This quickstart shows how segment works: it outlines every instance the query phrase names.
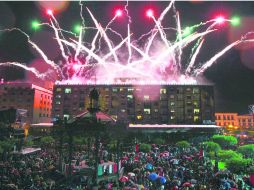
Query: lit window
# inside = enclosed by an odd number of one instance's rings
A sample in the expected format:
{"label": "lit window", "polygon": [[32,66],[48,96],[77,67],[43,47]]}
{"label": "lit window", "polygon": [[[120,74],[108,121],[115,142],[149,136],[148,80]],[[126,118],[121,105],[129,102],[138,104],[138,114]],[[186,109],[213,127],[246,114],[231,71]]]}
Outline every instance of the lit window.
{"label": "lit window", "polygon": [[194,114],[197,114],[201,111],[199,109],[194,109]]}
{"label": "lit window", "polygon": [[155,111],[157,114],[158,110],[159,109],[154,109],[154,113]]}
{"label": "lit window", "polygon": [[65,88],[65,92],[66,94],[70,94],[72,90],[70,89],[72,88]]}
{"label": "lit window", "polygon": [[56,98],[61,98],[61,95],[56,95]]}
{"label": "lit window", "polygon": [[193,88],[193,94],[195,94],[199,93],[199,89],[197,88]]}
{"label": "lit window", "polygon": [[175,116],[171,116],[170,118],[171,120],[175,119]]}
{"label": "lit window", "polygon": [[196,101],[194,101],[193,104],[195,107],[198,107],[198,102]]}
{"label": "lit window", "polygon": [[62,103],[60,101],[56,101],[56,104],[60,105]]}
{"label": "lit window", "polygon": [[130,100],[134,99],[133,98],[133,95],[127,95],[127,99]]}
{"label": "lit window", "polygon": [[120,88],[119,90],[120,92],[124,91],[124,88]]}
{"label": "lit window", "polygon": [[176,111],[172,109],[172,110],[169,111],[172,113],[174,113]]}
{"label": "lit window", "polygon": [[117,88],[112,88],[112,92],[117,92]]}
{"label": "lit window", "polygon": [[197,122],[199,120],[199,116],[194,116],[194,122]]}
{"label": "lit window", "polygon": [[149,100],[149,95],[144,95],[144,100]]}
{"label": "lit window", "polygon": [[142,119],[142,116],[141,115],[137,115],[137,119],[140,120]]}
{"label": "lit window", "polygon": [[170,105],[173,106],[175,105],[175,102],[171,102]]}
{"label": "lit window", "polygon": [[63,90],[61,88],[57,88],[56,91],[57,92],[61,92]]}
{"label": "lit window", "polygon": [[121,109],[121,112],[125,113],[123,112],[127,111],[125,109]]}
{"label": "lit window", "polygon": [[62,116],[68,120],[70,116],[71,115],[65,114]]}
{"label": "lit window", "polygon": [[163,89],[160,89],[160,94],[166,94],[167,90],[165,88],[161,88]]}
{"label": "lit window", "polygon": [[150,114],[150,109],[144,109],[144,113],[146,114]]}

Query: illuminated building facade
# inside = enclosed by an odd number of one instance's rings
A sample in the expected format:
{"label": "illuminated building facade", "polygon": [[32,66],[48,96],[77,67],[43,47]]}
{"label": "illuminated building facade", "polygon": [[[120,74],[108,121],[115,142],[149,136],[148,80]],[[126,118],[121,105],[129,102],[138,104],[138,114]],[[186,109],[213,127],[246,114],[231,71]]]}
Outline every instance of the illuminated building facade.
{"label": "illuminated building facade", "polygon": [[254,117],[252,114],[240,115],[236,114],[238,113],[215,113],[216,121],[216,125],[229,128],[230,129],[254,129]]}
{"label": "illuminated building facade", "polygon": [[0,110],[9,109],[9,108],[20,109],[24,109],[28,111],[27,114],[27,122],[30,123],[38,123],[51,122],[52,99],[52,91],[35,85],[31,83],[21,82],[3,82],[1,83],[0,84]]}
{"label": "illuminated building facade", "polygon": [[115,119],[124,121],[129,123],[150,124],[215,124],[214,109],[214,104],[213,85],[138,85],[134,86],[130,85],[74,85],[58,84],[54,86],[54,92],[52,116],[61,118],[66,117],[71,117],[87,110],[89,106],[89,92],[95,87],[100,93],[99,101],[100,109],[110,115]]}

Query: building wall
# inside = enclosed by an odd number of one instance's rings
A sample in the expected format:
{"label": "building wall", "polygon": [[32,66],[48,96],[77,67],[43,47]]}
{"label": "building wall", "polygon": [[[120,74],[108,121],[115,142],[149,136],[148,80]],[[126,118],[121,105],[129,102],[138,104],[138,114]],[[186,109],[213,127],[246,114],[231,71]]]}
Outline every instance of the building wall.
{"label": "building wall", "polygon": [[27,116],[27,121],[28,123],[45,122],[49,122],[51,117],[51,113],[52,103],[48,105],[46,105],[46,109],[49,108],[48,117],[39,117],[39,115],[43,113],[42,110],[44,110],[44,105],[41,111],[39,102],[40,100],[38,96],[46,94],[50,97],[51,100],[52,96],[52,91],[30,84],[32,83],[16,82],[11,82],[9,83],[0,83],[0,109],[7,109],[11,108],[20,109],[24,109],[28,110]]}
{"label": "building wall", "polygon": [[[215,119],[214,114],[214,103],[213,86],[208,86],[166,85],[161,86],[157,85],[144,85],[140,86],[120,85],[100,85],[96,86],[100,94],[99,103],[101,110],[120,120],[124,120],[133,123],[148,123],[153,124],[157,123],[174,124],[198,124],[207,123],[214,124]],[[56,117],[72,116],[80,113],[86,111],[89,106],[89,93],[95,86],[83,85],[55,85],[54,89],[53,108],[53,116]]]}
{"label": "building wall", "polygon": [[216,121],[216,125],[230,128],[249,129],[254,129],[254,116],[252,115],[239,115],[236,113],[215,113]]}

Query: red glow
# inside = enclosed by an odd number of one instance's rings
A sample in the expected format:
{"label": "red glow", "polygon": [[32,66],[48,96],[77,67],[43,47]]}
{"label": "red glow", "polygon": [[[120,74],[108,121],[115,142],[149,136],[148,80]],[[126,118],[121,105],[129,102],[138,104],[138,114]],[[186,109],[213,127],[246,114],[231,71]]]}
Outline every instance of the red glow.
{"label": "red glow", "polygon": [[149,17],[149,18],[154,16],[154,11],[152,9],[148,9],[146,12],[146,16]]}
{"label": "red glow", "polygon": [[115,13],[115,16],[119,17],[123,15],[121,14],[123,14],[121,9],[117,9]]}
{"label": "red glow", "polygon": [[224,16],[219,15],[219,17],[218,15],[215,19],[215,22],[218,24],[223,24],[226,20]]}
{"label": "red glow", "polygon": [[53,11],[51,9],[47,9],[47,14],[49,15],[53,15]]}

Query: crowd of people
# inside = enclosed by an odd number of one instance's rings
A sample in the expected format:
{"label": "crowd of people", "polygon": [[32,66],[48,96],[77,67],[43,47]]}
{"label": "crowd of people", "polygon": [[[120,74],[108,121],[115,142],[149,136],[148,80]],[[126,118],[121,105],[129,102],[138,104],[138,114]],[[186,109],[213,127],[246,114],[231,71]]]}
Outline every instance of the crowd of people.
{"label": "crowd of people", "polygon": [[[161,145],[151,144],[151,151],[145,152],[139,151],[137,147],[133,143],[133,149],[120,153],[122,154],[118,161],[120,161],[122,169],[120,169],[118,182],[104,176],[105,180],[100,182],[97,186],[99,190],[178,190],[182,189],[209,190],[254,190],[254,185],[248,175],[242,176],[234,174],[227,170],[218,170],[216,164],[214,165],[206,154],[205,148],[200,147],[194,144],[188,148],[180,148],[174,145]],[[34,190],[81,189],[93,189],[86,185],[68,186],[60,186],[59,184],[65,184],[67,178],[59,173],[57,174],[57,167],[59,158],[59,154],[54,150],[48,151],[42,149],[39,153],[25,155],[15,154],[9,154],[6,160],[1,162],[1,172],[0,170],[1,182],[0,189],[9,190]],[[107,161],[110,160],[116,162],[116,159],[106,147],[102,145],[100,152],[101,160]],[[86,152],[75,151],[72,159],[76,159],[78,163],[86,160],[89,164],[88,156],[82,155]]]}
{"label": "crowd of people", "polygon": [[54,152],[55,153],[50,153],[46,151],[39,151],[41,152],[28,154],[24,155],[19,153],[13,153],[8,155],[7,160],[1,161],[1,179],[0,177],[1,182],[0,189],[7,190],[48,190],[55,189],[55,180],[52,180],[57,176],[54,176],[50,173],[56,171],[56,163],[58,155]]}
{"label": "crowd of people", "polygon": [[229,172],[231,171],[220,171],[216,168],[205,154],[204,150],[193,145],[192,147],[184,149],[180,149],[175,146],[159,146],[153,145],[152,151],[148,153],[137,152],[125,153],[125,155],[122,159],[123,165],[125,169],[125,175],[121,184],[124,190],[131,189],[167,190],[190,189],[204,190],[208,189],[212,190],[216,189],[237,190],[249,190],[254,189],[254,184],[251,184],[249,176],[240,176]]}

